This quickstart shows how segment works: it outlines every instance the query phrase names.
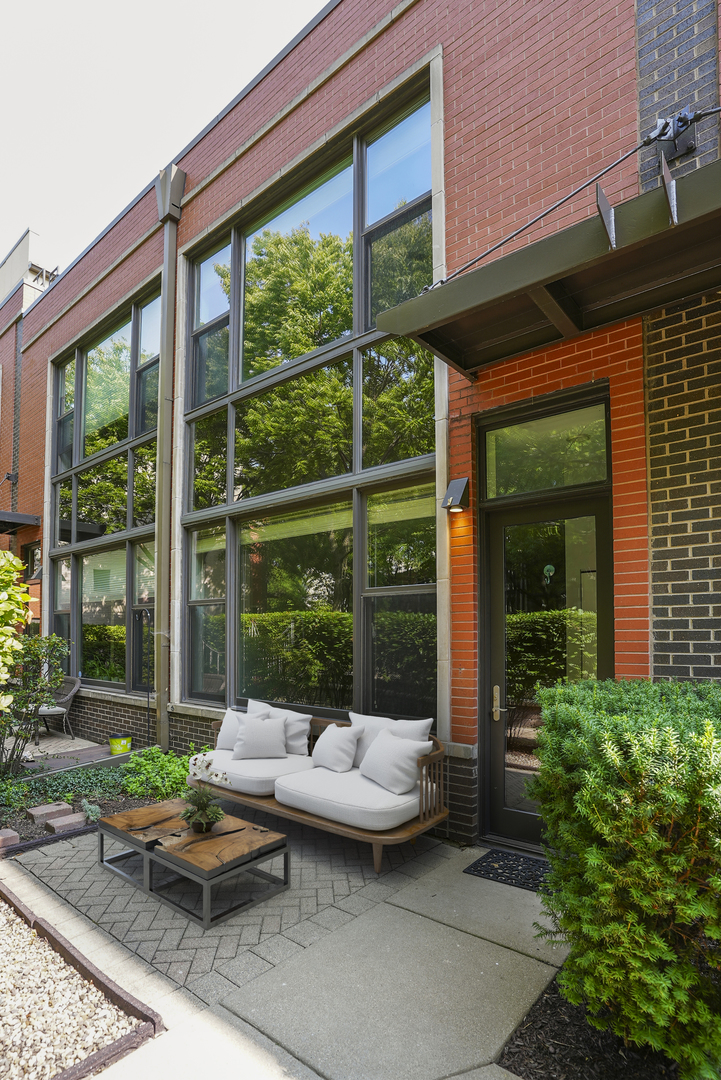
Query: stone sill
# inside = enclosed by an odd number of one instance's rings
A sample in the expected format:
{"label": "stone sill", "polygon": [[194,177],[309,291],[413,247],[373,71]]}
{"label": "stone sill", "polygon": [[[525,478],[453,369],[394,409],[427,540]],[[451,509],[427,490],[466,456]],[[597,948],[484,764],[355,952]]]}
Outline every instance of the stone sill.
{"label": "stone sill", "polygon": [[459,759],[476,760],[478,756],[478,748],[477,744],[464,744],[448,742],[445,745],[445,752],[447,757]]}
{"label": "stone sill", "polygon": [[[128,694],[123,691],[115,691],[107,689],[81,687],[76,695],[78,699],[101,701],[108,703],[129,705],[138,708],[147,709],[147,694]],[[151,711],[155,711],[155,697],[151,693],[150,702]]]}

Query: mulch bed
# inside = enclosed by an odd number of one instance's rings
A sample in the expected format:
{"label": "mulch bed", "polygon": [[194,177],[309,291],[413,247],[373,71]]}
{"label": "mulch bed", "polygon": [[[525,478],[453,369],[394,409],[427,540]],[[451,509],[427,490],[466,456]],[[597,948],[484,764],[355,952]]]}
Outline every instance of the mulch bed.
{"label": "mulch bed", "polygon": [[[12,829],[19,834],[20,842],[48,837],[52,835],[46,830],[44,825],[36,825],[26,815],[25,810],[8,810],[4,812],[0,807],[0,827]],[[111,800],[88,800],[101,807],[103,817],[153,804],[159,800],[121,797]],[[82,812],[81,798],[72,801],[73,812]]]}
{"label": "mulch bed", "polygon": [[525,1080],[665,1080],[677,1080],[679,1067],[664,1055],[648,1048],[626,1047],[621,1039],[611,1033],[598,1031],[587,1022],[585,1006],[572,1006],[563,999],[555,979],[529,1012],[506,1047],[498,1065]]}

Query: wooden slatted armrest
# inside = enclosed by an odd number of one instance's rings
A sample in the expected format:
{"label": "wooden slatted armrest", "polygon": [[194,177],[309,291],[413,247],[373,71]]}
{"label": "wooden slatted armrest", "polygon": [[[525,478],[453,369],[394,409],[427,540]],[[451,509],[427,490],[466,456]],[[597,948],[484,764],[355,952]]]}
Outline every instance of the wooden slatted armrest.
{"label": "wooden slatted armrest", "polygon": [[423,822],[435,817],[444,810],[444,768],[443,763],[445,755],[444,747],[436,737],[432,735],[429,737],[434,746],[434,750],[428,755],[418,758],[417,762],[420,770],[420,800],[419,819]]}

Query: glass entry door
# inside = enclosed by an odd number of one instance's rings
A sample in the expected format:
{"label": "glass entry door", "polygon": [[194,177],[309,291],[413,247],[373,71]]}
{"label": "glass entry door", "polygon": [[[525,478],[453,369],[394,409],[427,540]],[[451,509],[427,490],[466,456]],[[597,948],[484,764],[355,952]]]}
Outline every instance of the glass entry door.
{"label": "glass entry door", "polygon": [[490,802],[489,831],[494,835],[531,844],[539,844],[541,828],[536,806],[527,791],[528,782],[540,768],[536,752],[541,716],[535,688],[566,680],[610,677],[613,668],[611,546],[608,499],[589,499],[575,501],[550,501],[488,514],[490,605],[490,660],[487,702],[490,728],[489,781]]}

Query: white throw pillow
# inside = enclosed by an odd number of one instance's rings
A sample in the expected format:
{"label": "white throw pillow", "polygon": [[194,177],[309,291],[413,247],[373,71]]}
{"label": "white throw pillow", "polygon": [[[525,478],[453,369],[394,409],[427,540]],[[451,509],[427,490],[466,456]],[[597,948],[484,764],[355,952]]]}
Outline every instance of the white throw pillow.
{"label": "white throw pillow", "polygon": [[[245,723],[246,713],[236,711],[229,708],[226,711],[218,736],[215,749],[220,750],[233,750],[235,746],[240,728]],[[259,711],[254,714],[265,719],[270,715],[267,706],[263,712]]]}
{"label": "white throw pillow", "polygon": [[352,768],[358,740],[363,731],[362,727],[340,727],[336,725],[330,725],[324,730],[315,743],[312,758],[314,766],[323,767],[338,773],[347,772]]}
{"label": "white throw pillow", "polygon": [[308,756],[308,738],[312,716],[300,713],[283,708],[276,708],[264,702],[248,698],[247,713],[257,714],[264,711],[272,718],[284,718],[286,722],[286,753]]}
{"label": "white throw pillow", "polygon": [[239,726],[238,736],[233,753],[233,760],[255,758],[286,758],[285,720],[277,718],[262,718],[257,714],[246,714],[245,723]]}
{"label": "white throw pillow", "polygon": [[388,728],[380,731],[369,748],[360,766],[360,773],[389,791],[399,795],[411,791],[419,779],[420,774],[417,759],[430,753],[434,747],[432,743],[396,737]]}
{"label": "white throw pillow", "polygon": [[395,720],[386,717],[370,716],[349,712],[349,717],[353,726],[360,725],[365,729],[363,735],[359,740],[354,761],[354,767],[359,767],[372,743],[382,730],[389,730],[397,737],[406,739],[427,740],[433,722],[433,718],[415,721]]}

